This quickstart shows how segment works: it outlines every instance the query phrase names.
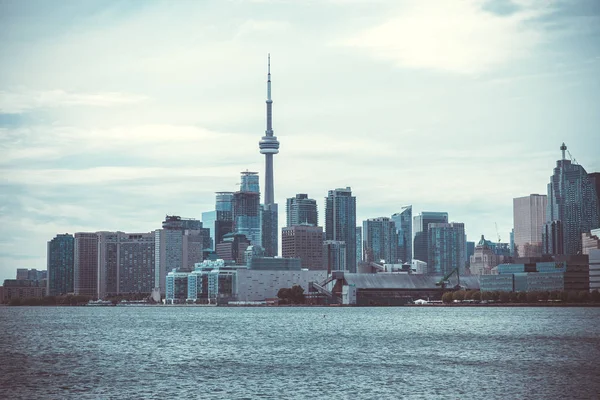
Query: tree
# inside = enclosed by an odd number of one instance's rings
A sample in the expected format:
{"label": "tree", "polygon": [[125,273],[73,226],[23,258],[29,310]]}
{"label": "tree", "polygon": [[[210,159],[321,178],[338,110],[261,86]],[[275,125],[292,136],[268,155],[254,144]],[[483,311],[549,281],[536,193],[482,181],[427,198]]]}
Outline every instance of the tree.
{"label": "tree", "polygon": [[453,293],[451,292],[447,292],[443,294],[442,299],[443,303],[450,304],[448,303],[452,303],[453,299]]}
{"label": "tree", "polygon": [[567,302],[572,303],[578,303],[580,299],[579,297],[579,293],[576,291],[570,291],[568,292],[567,293]]}
{"label": "tree", "polygon": [[534,291],[532,291],[526,293],[526,299],[528,303],[537,303],[538,301],[538,293]]}
{"label": "tree", "polygon": [[596,288],[595,290],[591,292],[590,297],[591,297],[591,301],[595,303],[600,302],[600,293]]}
{"label": "tree", "polygon": [[511,303],[518,303],[519,301],[518,297],[518,293],[516,292],[510,292],[509,297]]}
{"label": "tree", "polygon": [[504,292],[500,292],[499,301],[499,302],[504,303],[508,303],[510,300],[510,296],[509,292],[508,292],[502,291]]}
{"label": "tree", "polygon": [[464,300],[472,300],[473,298],[473,294],[476,292],[473,290],[469,290],[465,292]]}
{"label": "tree", "polygon": [[543,292],[538,292],[538,300],[540,301],[547,302],[550,296],[550,293],[547,291],[541,291]]}
{"label": "tree", "polygon": [[8,304],[11,306],[20,306],[21,304],[21,299],[19,298],[12,298],[9,302]]}
{"label": "tree", "polygon": [[453,300],[457,301],[461,301],[464,300],[465,296],[465,292],[461,290],[460,290],[453,293]]}
{"label": "tree", "polygon": [[472,299],[476,301],[480,301],[481,299],[481,292],[479,291],[475,291],[472,296]]}
{"label": "tree", "polygon": [[282,288],[278,291],[277,295],[280,300],[280,304],[305,304],[305,299],[304,290],[300,285],[295,285],[291,288]]}
{"label": "tree", "polygon": [[527,296],[526,292],[519,292],[518,291],[517,296],[518,303],[526,303],[527,301]]}
{"label": "tree", "polygon": [[590,301],[590,293],[587,291],[580,291],[578,294],[579,302],[586,303]]}

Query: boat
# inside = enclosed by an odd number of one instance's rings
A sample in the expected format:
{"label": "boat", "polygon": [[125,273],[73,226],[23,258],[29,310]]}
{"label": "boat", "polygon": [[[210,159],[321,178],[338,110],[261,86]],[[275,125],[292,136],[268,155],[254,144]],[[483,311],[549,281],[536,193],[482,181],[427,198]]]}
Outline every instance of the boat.
{"label": "boat", "polygon": [[94,301],[95,300],[90,300],[87,304],[87,306],[113,306],[113,304],[112,302],[107,300],[102,300],[101,299]]}

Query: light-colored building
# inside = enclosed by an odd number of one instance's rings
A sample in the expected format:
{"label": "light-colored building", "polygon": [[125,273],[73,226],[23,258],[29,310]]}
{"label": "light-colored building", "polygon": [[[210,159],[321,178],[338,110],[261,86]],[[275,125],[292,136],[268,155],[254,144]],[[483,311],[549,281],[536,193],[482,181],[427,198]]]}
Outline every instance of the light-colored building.
{"label": "light-colored building", "polygon": [[305,293],[308,292],[309,282],[323,282],[327,277],[327,270],[308,270],[304,269],[298,270],[262,270],[238,269],[236,272],[237,276],[235,282],[235,292],[237,301],[261,301],[268,299],[276,298],[278,291],[282,288],[291,288],[292,286],[299,285],[304,289]]}
{"label": "light-colored building", "polygon": [[544,225],[546,221],[547,195],[531,194],[531,195],[513,199],[514,247],[519,257],[538,257],[542,255],[542,233]]}
{"label": "light-colored building", "polygon": [[415,259],[414,258],[411,262],[411,268],[414,272],[416,274],[428,274],[428,270],[427,263],[423,261]]}
{"label": "light-colored building", "polygon": [[475,247],[474,254],[470,258],[470,273],[473,275],[487,275],[492,273],[492,269],[502,262],[504,257],[498,255],[491,249],[483,235],[482,234],[481,239]]}
{"label": "light-colored building", "polygon": [[582,253],[589,256],[589,269],[590,291],[600,290],[600,229],[595,229],[588,233],[582,234]]}

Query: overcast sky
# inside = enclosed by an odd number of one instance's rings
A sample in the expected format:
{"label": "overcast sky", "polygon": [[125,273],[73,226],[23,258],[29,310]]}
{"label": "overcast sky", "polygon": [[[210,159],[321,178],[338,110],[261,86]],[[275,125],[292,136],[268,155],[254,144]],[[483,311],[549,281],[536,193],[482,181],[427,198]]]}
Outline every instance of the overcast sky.
{"label": "overcast sky", "polygon": [[573,156],[589,172],[600,171],[600,4],[597,0],[481,1],[477,0],[183,1],[0,1],[0,280],[14,277],[16,268],[46,268],[46,243],[58,233],[106,230],[145,232],[158,228],[166,213],[197,218],[214,207],[214,191],[235,191],[241,170],[259,170],[263,182],[264,162],[257,145],[265,130],[266,58],[271,52],[275,134],[281,142],[280,154],[275,157],[275,197],[280,206],[280,224],[285,221],[285,198],[304,192],[318,201],[321,222],[327,189],[350,186],[357,198],[357,221],[399,212],[403,205],[413,204],[413,211],[448,211],[450,220],[465,223],[469,241],[482,235],[496,241],[495,222],[505,242],[512,227],[512,198],[535,193],[544,193],[564,140]]}

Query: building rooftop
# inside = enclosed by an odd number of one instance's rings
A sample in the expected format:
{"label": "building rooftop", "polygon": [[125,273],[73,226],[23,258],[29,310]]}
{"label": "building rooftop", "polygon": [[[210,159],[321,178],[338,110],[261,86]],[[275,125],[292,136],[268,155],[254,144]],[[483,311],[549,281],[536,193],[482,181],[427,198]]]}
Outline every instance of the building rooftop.
{"label": "building rooftop", "polygon": [[[441,289],[436,284],[444,277],[441,275],[428,275],[406,274],[387,274],[383,273],[371,274],[362,274],[344,273],[344,278],[349,285],[353,285],[358,289]],[[474,290],[479,290],[479,280],[477,276],[467,276],[460,278],[461,286]],[[453,283],[455,279],[450,278]]]}

